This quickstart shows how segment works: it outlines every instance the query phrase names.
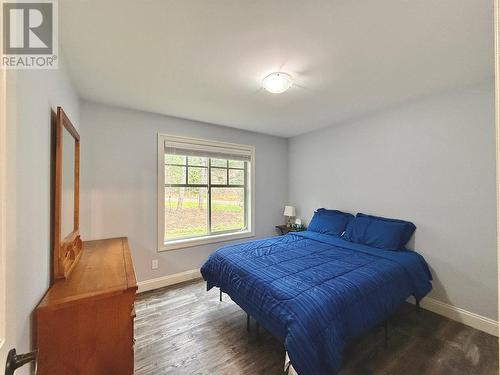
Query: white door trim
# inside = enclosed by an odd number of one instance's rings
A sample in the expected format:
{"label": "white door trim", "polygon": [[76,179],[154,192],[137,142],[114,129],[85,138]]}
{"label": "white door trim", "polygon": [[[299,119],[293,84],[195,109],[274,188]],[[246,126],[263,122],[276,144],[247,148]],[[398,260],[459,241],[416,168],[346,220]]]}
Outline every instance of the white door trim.
{"label": "white door trim", "polygon": [[[6,300],[5,296],[6,292],[6,231],[6,169],[7,165],[6,150],[7,143],[6,138],[7,133],[6,128],[6,73],[5,69],[0,69],[0,277],[1,275],[0,284],[0,350],[5,343],[6,309]],[[3,1],[0,1],[0,8],[2,8]],[[0,17],[3,17],[2,12],[0,9]]]}
{"label": "white door trim", "polygon": [[[495,120],[496,128],[496,180],[497,202],[497,245],[498,281],[499,289],[498,287],[499,295],[498,301],[499,311],[499,318],[500,316],[500,0],[494,0],[494,17],[495,51],[495,104],[496,122]],[[500,355],[500,344],[499,346],[499,357]]]}
{"label": "white door trim", "polygon": [[[15,311],[16,307],[15,294],[15,266],[16,262],[15,243],[15,192],[13,188],[15,183],[15,146],[16,128],[15,119],[16,103],[15,98],[16,94],[15,90],[16,72],[12,70],[7,71],[0,67],[0,370],[3,374],[5,359],[8,351],[16,345],[16,318]],[[6,0],[0,0],[0,19],[3,19],[3,5]],[[2,41],[0,39],[0,59],[3,50]]]}

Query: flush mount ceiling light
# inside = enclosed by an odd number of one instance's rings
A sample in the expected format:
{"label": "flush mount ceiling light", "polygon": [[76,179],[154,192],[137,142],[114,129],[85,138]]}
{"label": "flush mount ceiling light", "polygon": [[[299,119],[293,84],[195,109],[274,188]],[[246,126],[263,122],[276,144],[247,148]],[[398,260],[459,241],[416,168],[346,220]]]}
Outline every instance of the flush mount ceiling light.
{"label": "flush mount ceiling light", "polygon": [[293,81],[292,77],[288,74],[283,72],[274,72],[265,77],[262,82],[263,88],[272,93],[277,94],[282,93],[289,89],[293,85]]}

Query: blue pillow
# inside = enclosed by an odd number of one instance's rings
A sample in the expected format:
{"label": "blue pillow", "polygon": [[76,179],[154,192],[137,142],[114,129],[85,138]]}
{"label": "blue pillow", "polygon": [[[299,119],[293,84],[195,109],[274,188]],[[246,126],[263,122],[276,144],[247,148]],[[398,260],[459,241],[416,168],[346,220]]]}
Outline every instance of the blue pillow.
{"label": "blue pillow", "polygon": [[399,223],[404,225],[404,229],[402,233],[401,241],[400,245],[400,249],[403,249],[406,245],[412,236],[415,230],[416,230],[416,226],[411,222],[398,219],[387,218],[369,215],[364,214],[362,213],[358,213],[357,216],[359,216],[371,218],[377,220],[394,223]]}
{"label": "blue pillow", "polygon": [[399,250],[404,248],[414,232],[416,228],[414,224],[407,221],[374,216],[358,213],[352,224],[347,229],[344,238],[352,242],[364,244],[369,246],[391,250]]}
{"label": "blue pillow", "polygon": [[351,214],[336,210],[329,210],[322,208],[316,210],[312,219],[308,226],[308,230],[313,231],[320,233],[332,235],[339,236],[345,231],[347,225],[350,221],[354,219],[354,216]]}

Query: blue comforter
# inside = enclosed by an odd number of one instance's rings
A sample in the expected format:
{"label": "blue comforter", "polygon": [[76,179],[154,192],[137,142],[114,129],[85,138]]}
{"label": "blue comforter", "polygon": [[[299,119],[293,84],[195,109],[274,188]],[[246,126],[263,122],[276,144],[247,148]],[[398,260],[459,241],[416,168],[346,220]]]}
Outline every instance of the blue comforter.
{"label": "blue comforter", "polygon": [[200,269],[209,289],[216,286],[226,293],[243,309],[274,335],[282,340],[296,371],[301,375],[332,375],[340,369],[342,352],[347,341],[382,322],[402,304],[411,294],[419,300],[431,290],[431,276],[424,258],[412,251],[387,251],[349,242],[337,237],[307,231],[293,234],[226,246],[213,253]]}

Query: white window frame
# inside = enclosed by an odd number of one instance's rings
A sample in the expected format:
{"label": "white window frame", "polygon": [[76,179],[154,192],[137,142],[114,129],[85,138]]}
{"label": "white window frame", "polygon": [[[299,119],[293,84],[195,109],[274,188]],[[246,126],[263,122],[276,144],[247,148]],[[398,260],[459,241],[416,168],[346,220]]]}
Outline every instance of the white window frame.
{"label": "white window frame", "polygon": [[[158,194],[158,201],[157,203],[158,209],[157,248],[159,252],[173,250],[190,247],[220,242],[254,237],[255,219],[255,147],[252,145],[246,145],[194,138],[170,135],[158,133],[157,142],[158,150],[157,170]],[[198,145],[202,147],[209,147],[239,150],[250,153],[251,157],[248,180],[249,193],[246,198],[250,200],[247,205],[248,214],[247,221],[247,229],[236,233],[223,233],[170,241],[166,242],[164,237],[165,227],[165,141],[184,143],[192,145]]]}

